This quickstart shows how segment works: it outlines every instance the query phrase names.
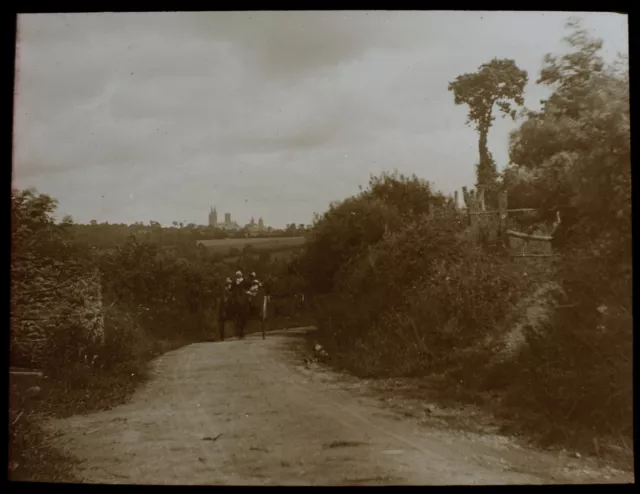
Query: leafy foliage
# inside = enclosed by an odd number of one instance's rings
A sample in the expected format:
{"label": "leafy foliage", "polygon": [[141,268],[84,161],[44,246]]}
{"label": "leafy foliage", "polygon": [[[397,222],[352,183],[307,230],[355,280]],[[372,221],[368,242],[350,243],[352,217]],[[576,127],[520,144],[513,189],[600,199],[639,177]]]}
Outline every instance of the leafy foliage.
{"label": "leafy foliage", "polygon": [[396,172],[371,178],[367,189],[331,208],[316,224],[300,262],[306,282],[318,297],[320,337],[330,354],[358,373],[400,375],[426,372],[453,360],[451,347],[462,349],[479,342],[502,315],[514,295],[513,282],[502,274],[503,263],[490,257],[464,238],[464,220],[451,209],[449,200],[440,193],[432,191],[429,183],[416,177],[406,177]]}
{"label": "leafy foliage", "polygon": [[[64,228],[55,224],[53,216],[57,203],[54,199],[33,189],[22,190],[12,190],[12,220],[11,225],[12,245],[11,289],[12,359],[13,365],[30,365],[42,358],[42,352],[52,350],[44,341],[45,333],[56,334],[78,329],[79,320],[76,316],[83,307],[86,287],[77,282],[91,274],[90,252],[86,249],[69,243],[69,237]],[[79,331],[79,342],[87,339],[87,331]],[[40,350],[40,356],[35,356],[36,349]]]}
{"label": "leafy foliage", "polygon": [[10,410],[9,445],[9,459],[8,478],[13,481],[50,482],[78,482],[79,480],[74,474],[72,467],[76,460],[64,453],[59,451],[52,446],[50,437],[42,427],[38,416],[19,412],[15,410]]}
{"label": "leafy foliage", "polygon": [[301,261],[301,270],[312,293],[321,294],[329,293],[335,285],[335,277],[340,270],[356,260],[363,250],[379,242],[387,232],[396,231],[409,221],[428,212],[430,207],[442,206],[446,201],[442,194],[433,192],[428,182],[421,180],[415,176],[408,177],[397,173],[385,173],[378,177],[371,177],[368,188],[337,205],[332,205],[328,211],[316,221]]}
{"label": "leafy foliage", "polygon": [[[466,240],[462,220],[451,213],[441,218],[425,218],[430,207],[446,208],[446,199],[421,180],[391,174],[371,179],[368,189],[332,207],[317,221],[300,263],[305,282],[318,296],[319,337],[336,362],[362,375],[407,375],[445,372],[451,380],[451,392],[479,398],[497,392],[501,395],[499,411],[517,423],[517,427],[545,441],[580,447],[592,446],[595,437],[632,437],[631,201],[628,68],[606,64],[598,54],[603,42],[591,39],[576,23],[568,25],[574,31],[566,38],[573,51],[561,56],[547,56],[538,82],[554,90],[539,112],[523,111],[524,121],[510,137],[511,165],[502,176],[511,208],[538,208],[542,213],[521,220],[533,224],[560,216],[562,221],[555,233],[555,248],[564,256],[552,265],[536,261],[516,263],[495,256]],[[461,75],[450,86],[457,104],[469,104],[469,120],[480,134],[479,184],[495,183],[495,167],[486,146],[486,136],[493,120],[493,105],[506,115],[515,116],[513,105],[520,105],[528,74],[518,69],[513,61],[491,61],[474,74]],[[511,330],[516,322],[525,329],[525,344],[514,357],[505,359],[503,333]],[[545,305],[544,313],[535,322],[528,320],[529,308]]]}
{"label": "leafy foliage", "polygon": [[[281,288],[280,295],[285,298],[298,283],[287,264],[255,253],[248,249],[232,265],[196,246],[196,229],[178,230],[183,240],[172,252],[153,240],[171,241],[157,224],[152,224],[152,236],[135,236],[142,225],[77,225],[67,216],[57,225],[54,216],[57,204],[54,199],[33,189],[12,191],[12,285],[11,300],[12,338],[11,365],[40,367],[49,378],[40,396],[39,411],[62,415],[90,412],[124,402],[146,377],[148,361],[159,354],[193,341],[199,341],[217,336],[215,307],[221,293],[223,280],[235,270],[254,271]],[[12,429],[11,454],[15,460],[11,475],[15,478],[34,480],[57,480],[69,474],[64,468],[52,468],[46,463],[61,456],[49,447],[37,423],[26,422],[20,415],[21,400],[12,400],[12,415],[23,421]],[[88,328],[104,329],[103,339],[90,338]]]}
{"label": "leafy foliage", "polygon": [[545,439],[579,440],[586,429],[594,433],[631,437],[631,400],[632,296],[630,127],[628,69],[606,64],[600,54],[603,41],[591,38],[578,22],[572,21],[568,25],[572,32],[566,39],[572,51],[562,56],[547,56],[538,82],[552,87],[553,91],[540,112],[529,112],[526,121],[511,135],[510,152],[512,164],[505,177],[512,206],[542,208],[541,220],[560,212],[563,222],[555,235],[555,247],[566,255],[559,267],[558,278],[566,291],[568,308],[557,309],[544,336],[531,334],[510,391],[511,401],[529,410],[531,423],[544,432]]}
{"label": "leafy foliage", "polygon": [[321,333],[330,352],[347,360],[351,369],[364,375],[411,375],[443,368],[455,361],[454,348],[460,351],[479,342],[501,318],[515,292],[513,282],[500,275],[503,263],[490,257],[463,238],[461,222],[447,216],[440,218],[421,217],[398,231],[388,235],[361,255],[355,264],[342,271],[335,293],[324,301],[321,319]]}

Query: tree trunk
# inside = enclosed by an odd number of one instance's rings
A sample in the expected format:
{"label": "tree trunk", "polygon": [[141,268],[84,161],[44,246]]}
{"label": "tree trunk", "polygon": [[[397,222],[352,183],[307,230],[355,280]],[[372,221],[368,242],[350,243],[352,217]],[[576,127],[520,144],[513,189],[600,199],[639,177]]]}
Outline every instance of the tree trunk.
{"label": "tree trunk", "polygon": [[493,184],[496,173],[496,167],[490,152],[489,151],[487,143],[488,139],[488,126],[484,126],[479,129],[479,163],[477,171],[477,184],[482,185],[489,186]]}

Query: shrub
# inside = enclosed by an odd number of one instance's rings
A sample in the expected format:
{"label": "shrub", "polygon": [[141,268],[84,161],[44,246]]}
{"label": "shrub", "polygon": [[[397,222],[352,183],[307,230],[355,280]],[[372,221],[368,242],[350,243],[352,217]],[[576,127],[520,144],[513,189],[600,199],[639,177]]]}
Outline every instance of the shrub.
{"label": "shrub", "polygon": [[322,305],[321,336],[330,352],[351,354],[352,369],[360,373],[404,375],[422,373],[446,366],[456,361],[456,353],[479,343],[504,316],[517,295],[517,284],[504,267],[504,261],[488,255],[463,238],[460,224],[454,217],[438,219],[424,218],[389,236],[365,253],[352,267],[343,271],[336,294],[325,299]]}
{"label": "shrub", "polygon": [[597,269],[593,255],[573,251],[574,257],[564,261],[559,276],[564,283],[568,298],[565,306],[555,310],[544,332],[527,332],[527,345],[511,371],[512,379],[505,402],[530,418],[524,427],[530,429],[535,428],[542,440],[551,442],[560,440],[584,446],[585,440],[597,436],[632,439],[632,403],[633,399],[632,370],[633,326],[632,322],[630,272],[619,271],[617,282],[608,278],[612,273],[604,263]]}
{"label": "shrub", "polygon": [[77,460],[57,450],[52,446],[50,438],[40,424],[40,417],[24,413],[20,415],[18,410],[11,410],[9,415],[11,422],[9,430],[9,459],[8,478],[13,481],[60,482],[78,482],[72,471],[72,466]]}
{"label": "shrub", "polygon": [[382,239],[386,229],[397,229],[401,221],[398,212],[384,204],[381,200],[365,198],[347,200],[338,206],[331,208],[312,232],[312,237],[306,247],[302,262],[303,271],[312,291],[319,293],[329,293],[334,286],[334,278],[343,266],[356,258],[362,249],[374,244]]}
{"label": "shrub", "polygon": [[300,262],[301,272],[306,280],[310,292],[318,294],[328,294],[335,286],[339,272],[359,258],[364,250],[376,244],[388,233],[396,231],[427,213],[429,208],[444,205],[445,201],[444,196],[431,190],[429,183],[414,176],[408,177],[397,173],[391,174],[385,173],[378,177],[371,176],[369,187],[357,195],[330,207],[328,211],[316,222],[307,242]]}
{"label": "shrub", "polygon": [[521,418],[520,427],[537,431],[543,440],[583,443],[602,435],[631,438],[632,367],[631,202],[628,68],[621,71],[606,65],[599,54],[603,42],[591,38],[578,24],[567,39],[574,51],[562,57],[547,57],[539,82],[552,86],[553,92],[540,113],[532,112],[511,138],[511,160],[517,167],[509,173],[512,188],[528,193],[522,204],[545,209],[552,214],[560,210],[562,222],[554,237],[555,248],[564,255],[555,277],[566,293],[566,303],[552,315],[544,332],[528,332],[528,345],[510,371],[513,379],[507,391],[506,401]]}
{"label": "shrub", "polygon": [[[159,249],[157,244],[138,240],[131,235],[122,242],[106,236],[113,231],[120,237],[127,227],[103,225],[79,226],[68,222],[58,225],[54,223],[55,200],[34,190],[12,190],[12,286],[11,301],[12,337],[11,360],[13,365],[32,366],[42,369],[48,377],[40,395],[39,410],[63,416],[105,409],[126,401],[139,383],[146,379],[148,362],[155,356],[193,341],[218,338],[216,304],[220,296],[224,277],[230,273],[231,267],[195,247],[195,240],[181,242],[176,249],[181,257]],[[19,467],[12,468],[12,477],[43,480],[37,462],[46,464],[42,457],[54,458],[58,453],[48,447],[37,423],[22,428],[25,416],[21,416],[18,427],[12,427],[11,453]],[[286,279],[294,276],[285,266],[263,257],[259,260],[249,249],[238,262],[245,271],[257,271],[262,278],[273,273],[281,286],[292,286]],[[91,239],[116,248],[109,251],[99,251],[73,235],[88,230],[100,230]],[[55,480],[65,472],[45,473]],[[21,400],[11,400],[14,407],[20,408]],[[37,458],[36,462],[25,462],[25,458]],[[16,418],[21,410],[14,410]]]}

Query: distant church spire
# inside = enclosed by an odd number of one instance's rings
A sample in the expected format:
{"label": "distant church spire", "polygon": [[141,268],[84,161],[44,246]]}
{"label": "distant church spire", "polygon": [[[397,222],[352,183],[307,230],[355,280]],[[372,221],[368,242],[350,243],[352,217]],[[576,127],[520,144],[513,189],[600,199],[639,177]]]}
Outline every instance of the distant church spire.
{"label": "distant church spire", "polygon": [[209,226],[213,227],[217,226],[217,212],[215,207],[211,207],[211,209],[209,215]]}

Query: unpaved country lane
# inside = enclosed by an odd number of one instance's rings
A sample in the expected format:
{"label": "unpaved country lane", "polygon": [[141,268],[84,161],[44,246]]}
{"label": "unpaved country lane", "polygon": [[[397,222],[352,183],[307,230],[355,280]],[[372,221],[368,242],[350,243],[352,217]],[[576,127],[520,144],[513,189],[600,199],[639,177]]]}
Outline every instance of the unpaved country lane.
{"label": "unpaved country lane", "polygon": [[165,354],[153,363],[152,379],[134,395],[129,403],[108,411],[52,421],[48,427],[57,432],[59,445],[81,460],[77,474],[83,481],[95,483],[281,485],[452,484],[488,484],[569,482],[581,480],[561,478],[553,471],[553,459],[546,470],[527,471],[521,464],[510,463],[510,451],[506,447],[479,445],[460,434],[424,429],[408,421],[398,421],[387,415],[376,400],[355,396],[352,391],[325,383],[302,371],[290,358],[292,339],[301,337],[299,332],[268,333],[267,340],[251,335],[246,340],[196,344]]}

